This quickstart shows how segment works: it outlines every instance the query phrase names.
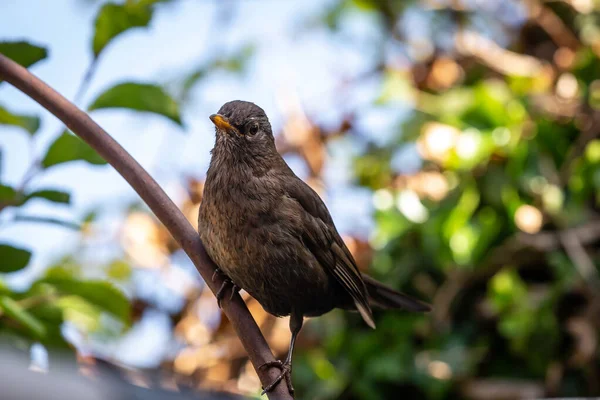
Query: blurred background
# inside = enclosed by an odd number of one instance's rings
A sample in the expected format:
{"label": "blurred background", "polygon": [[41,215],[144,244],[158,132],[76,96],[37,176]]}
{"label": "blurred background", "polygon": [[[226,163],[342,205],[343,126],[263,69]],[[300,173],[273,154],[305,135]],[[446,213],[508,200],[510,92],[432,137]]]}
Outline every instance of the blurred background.
{"label": "blurred background", "polygon": [[[271,118],[279,149],[294,171],[321,194],[361,269],[385,283],[434,304],[429,315],[376,312],[377,331],[371,330],[354,314],[335,311],[306,323],[297,347],[292,377],[300,399],[385,399],[394,398],[459,399],[506,399],[600,395],[600,277],[600,2],[596,0],[369,0],[289,1],[129,0],[121,3],[96,0],[2,0],[0,7],[0,52],[19,62],[83,109],[112,135],[158,180],[195,226],[214,135],[208,116],[231,99],[257,102]],[[233,330],[189,260],[122,178],[55,118],[9,84],[0,82],[0,332],[3,343],[27,361],[14,367],[50,372],[56,359],[86,377],[108,368],[135,386],[160,390],[216,390],[258,398],[261,386]],[[288,320],[269,317],[257,302],[243,295],[275,354],[284,357],[289,341]]]}

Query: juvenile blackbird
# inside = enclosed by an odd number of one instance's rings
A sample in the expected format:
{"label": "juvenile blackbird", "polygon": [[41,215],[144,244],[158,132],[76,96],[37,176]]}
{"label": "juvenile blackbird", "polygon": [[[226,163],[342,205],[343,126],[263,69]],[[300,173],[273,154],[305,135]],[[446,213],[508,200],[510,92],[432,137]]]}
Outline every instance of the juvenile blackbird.
{"label": "juvenile blackbird", "polygon": [[[206,179],[199,217],[199,233],[209,255],[232,284],[232,294],[241,287],[255,298],[266,311],[276,316],[290,316],[291,343],[285,361],[268,363],[260,367],[279,367],[282,374],[264,390],[269,391],[285,377],[289,390],[293,392],[290,377],[294,345],[305,316],[319,316],[335,308],[357,310],[368,325],[375,328],[371,307],[422,312],[430,310],[428,305],[392,289],[359,272],[354,259],[340,236],[326,207],[316,192],[295,175],[277,151],[269,121],[264,111],[252,102],[232,101],[223,105],[218,112],[210,117],[216,128],[216,141]],[[225,284],[216,296],[220,302],[226,288]]]}

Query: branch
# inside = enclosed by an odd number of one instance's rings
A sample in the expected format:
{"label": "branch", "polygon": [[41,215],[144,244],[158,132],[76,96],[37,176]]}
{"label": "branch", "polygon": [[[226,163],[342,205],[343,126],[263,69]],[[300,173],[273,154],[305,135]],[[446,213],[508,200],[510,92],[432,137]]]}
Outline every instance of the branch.
{"label": "branch", "polygon": [[[0,78],[10,83],[36,101],[62,121],[68,128],[79,136],[92,147],[123,176],[165,226],[190,258],[208,286],[215,293],[224,281],[218,275],[213,282],[212,276],[216,267],[207,254],[201,242],[198,234],[177,207],[157,183],[128,152],[86,114],[27,70],[6,57],[0,54]],[[231,322],[251,361],[264,387],[274,380],[279,372],[275,369],[258,370],[258,366],[275,359],[259,328],[239,295],[235,295],[231,301],[227,295],[222,302],[223,310]],[[268,395],[270,399],[290,399],[293,397],[288,393],[286,385],[278,385]]]}
{"label": "branch", "polygon": [[538,75],[545,65],[538,59],[532,56],[521,54],[507,50],[503,48],[493,41],[473,31],[462,31],[455,35],[456,48],[462,55],[474,57],[491,69],[505,75],[514,75],[528,77],[532,77]]}

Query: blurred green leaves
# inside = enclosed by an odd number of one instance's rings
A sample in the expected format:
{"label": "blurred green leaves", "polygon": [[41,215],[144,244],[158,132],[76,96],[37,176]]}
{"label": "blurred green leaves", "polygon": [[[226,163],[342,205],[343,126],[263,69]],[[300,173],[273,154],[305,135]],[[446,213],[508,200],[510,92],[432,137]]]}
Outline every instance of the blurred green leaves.
{"label": "blurred green leaves", "polygon": [[11,59],[26,68],[47,57],[47,51],[45,47],[37,46],[25,41],[0,41],[0,53]]}
{"label": "blurred green leaves", "polygon": [[89,107],[89,111],[101,109],[122,108],[138,111],[154,113],[166,117],[179,125],[182,125],[181,117],[178,103],[159,86],[151,84],[127,82],[118,84],[99,95],[92,103]]}
{"label": "blurred green leaves", "polygon": [[17,196],[17,191],[13,188],[9,186],[1,184],[0,185],[0,206],[5,205],[12,205],[12,203],[16,200]]}
{"label": "blurred green leaves", "polygon": [[[130,306],[127,297],[118,289],[109,282],[101,281],[83,280],[75,278],[63,277],[48,277],[40,281],[41,284],[49,285],[62,295],[72,296],[76,296],[93,306],[104,312],[108,313],[127,326],[130,324]],[[66,303],[77,307],[84,307],[80,301],[71,300]]]}
{"label": "blurred green leaves", "polygon": [[107,282],[81,279],[77,277],[71,272],[65,272],[61,277],[48,275],[34,282],[30,289],[24,293],[19,293],[4,289],[0,298],[0,327],[16,331],[26,337],[52,347],[66,347],[67,344],[61,333],[61,327],[63,323],[68,322],[87,334],[92,334],[102,329],[105,324],[104,316],[108,316],[117,322],[120,329],[117,333],[130,326],[131,322],[129,301],[122,292]]}
{"label": "blurred green leaves", "polygon": [[97,58],[106,46],[119,35],[133,28],[147,26],[151,20],[152,14],[152,5],[157,1],[137,1],[127,1],[123,4],[107,3],[102,6],[96,18],[95,25],[95,29],[92,46],[94,57]]}
{"label": "blurred green leaves", "polygon": [[43,189],[41,190],[37,190],[32,192],[25,195],[24,201],[36,198],[43,199],[54,203],[65,204],[70,204],[70,194],[66,192],[52,189]]}
{"label": "blurred green leaves", "polygon": [[46,333],[45,325],[21,306],[18,302],[7,296],[0,296],[0,310],[7,316],[25,328],[31,335],[34,339],[43,339]]}
{"label": "blurred green leaves", "polygon": [[48,168],[60,164],[68,162],[81,160],[94,165],[103,165],[107,162],[101,157],[87,144],[77,137],[71,134],[67,131],[64,131],[51,145],[41,163],[44,168]]}
{"label": "blurred green leaves", "polygon": [[0,273],[8,273],[17,271],[22,269],[26,267],[30,260],[31,256],[31,252],[27,250],[13,246],[5,244],[0,244]]}
{"label": "blurred green leaves", "polygon": [[131,265],[123,260],[115,260],[109,264],[106,268],[106,272],[108,277],[117,281],[126,281],[131,277],[132,273],[132,269]]}
{"label": "blurred green leaves", "polygon": [[40,121],[39,117],[30,115],[21,115],[13,113],[9,111],[5,108],[0,105],[0,124],[5,125],[10,125],[20,127],[27,131],[28,133],[32,135],[36,133],[40,126]]}

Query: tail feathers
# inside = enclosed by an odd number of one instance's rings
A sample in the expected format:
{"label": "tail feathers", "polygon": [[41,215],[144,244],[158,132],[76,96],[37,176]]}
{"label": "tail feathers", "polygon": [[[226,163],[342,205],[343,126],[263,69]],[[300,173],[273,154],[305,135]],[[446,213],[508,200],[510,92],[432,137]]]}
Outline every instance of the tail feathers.
{"label": "tail feathers", "polygon": [[379,282],[367,275],[362,274],[362,278],[365,283],[369,297],[369,302],[371,306],[383,309],[401,309],[413,312],[427,312],[431,310],[431,306],[407,295],[401,293]]}
{"label": "tail feathers", "polygon": [[363,319],[367,324],[367,325],[373,329],[375,329],[376,328],[372,313],[370,309],[371,308],[366,307],[358,302],[355,302],[355,306],[356,306]]}

